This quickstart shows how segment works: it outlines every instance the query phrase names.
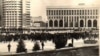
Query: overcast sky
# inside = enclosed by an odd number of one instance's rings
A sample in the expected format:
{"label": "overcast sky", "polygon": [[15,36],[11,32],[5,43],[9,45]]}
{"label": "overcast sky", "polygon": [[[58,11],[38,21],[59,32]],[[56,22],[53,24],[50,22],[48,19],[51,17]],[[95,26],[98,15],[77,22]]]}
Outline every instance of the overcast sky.
{"label": "overcast sky", "polygon": [[99,6],[100,4],[100,0],[31,0],[31,16],[34,17],[39,16],[43,16],[43,20],[44,19],[46,15],[45,16],[46,11],[45,13],[46,9],[46,6],[76,6],[80,3],[85,3],[85,6]]}

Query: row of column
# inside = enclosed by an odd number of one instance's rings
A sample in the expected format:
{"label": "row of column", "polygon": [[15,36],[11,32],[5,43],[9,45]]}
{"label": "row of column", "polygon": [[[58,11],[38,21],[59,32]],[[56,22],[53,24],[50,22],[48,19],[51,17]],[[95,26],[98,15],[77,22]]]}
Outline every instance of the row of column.
{"label": "row of column", "polygon": [[[67,23],[68,26],[67,27],[92,27],[97,27],[97,19],[82,19],[78,18],[78,20],[72,19],[72,21],[70,19],[69,17],[67,22],[68,24]],[[64,23],[66,23],[65,19],[50,19],[48,23],[48,27],[55,27],[55,24],[59,25],[56,27],[66,27]],[[76,22],[78,25],[79,26],[76,26]],[[72,26],[71,26],[71,22],[72,22]],[[57,21],[57,22],[56,23],[56,21]]]}

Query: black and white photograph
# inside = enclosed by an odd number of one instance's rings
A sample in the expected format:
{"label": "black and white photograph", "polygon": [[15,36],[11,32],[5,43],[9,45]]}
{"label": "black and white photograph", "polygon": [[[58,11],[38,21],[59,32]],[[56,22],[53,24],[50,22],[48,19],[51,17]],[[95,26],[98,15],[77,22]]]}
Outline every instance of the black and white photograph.
{"label": "black and white photograph", "polygon": [[100,9],[100,0],[0,0],[0,56],[99,56],[99,27]]}

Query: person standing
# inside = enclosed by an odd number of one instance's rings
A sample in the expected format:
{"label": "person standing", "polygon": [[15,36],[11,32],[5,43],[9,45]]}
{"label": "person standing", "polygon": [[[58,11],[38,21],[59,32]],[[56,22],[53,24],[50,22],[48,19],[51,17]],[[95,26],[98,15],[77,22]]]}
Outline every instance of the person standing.
{"label": "person standing", "polygon": [[41,44],[42,46],[42,50],[44,50],[44,42],[42,40]]}
{"label": "person standing", "polygon": [[8,47],[8,52],[10,52],[11,46],[9,42]]}

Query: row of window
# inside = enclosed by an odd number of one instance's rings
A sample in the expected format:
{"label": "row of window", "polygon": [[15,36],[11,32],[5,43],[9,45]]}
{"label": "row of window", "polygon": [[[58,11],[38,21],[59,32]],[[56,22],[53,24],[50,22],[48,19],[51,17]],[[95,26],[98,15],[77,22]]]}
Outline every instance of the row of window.
{"label": "row of window", "polygon": [[11,23],[18,22],[23,22],[21,20],[17,21],[13,20],[5,20],[5,23],[9,23],[7,22]]}
{"label": "row of window", "polygon": [[4,25],[7,26],[16,26],[18,24],[14,23],[13,24],[11,23]]}
{"label": "row of window", "polygon": [[15,10],[13,9],[17,10],[19,10],[23,9],[18,6],[20,8],[8,7],[2,8],[5,10]]}
{"label": "row of window", "polygon": [[17,7],[13,6],[6,6],[2,8],[7,10],[10,9],[11,10],[12,8],[12,10],[16,9],[17,10],[22,9],[22,6],[15,6]]}
{"label": "row of window", "polygon": [[[67,27],[68,27],[68,23],[69,25],[69,27],[74,27],[74,23],[75,24],[75,27],[87,27],[86,26],[86,23],[84,26],[85,21],[84,20],[80,20],[80,26],[79,25],[79,23],[77,22],[72,23],[74,22],[69,21],[71,22],[65,22],[62,20],[56,21],[58,20],[52,21],[54,20],[50,20],[49,23],[49,27],[53,27],[54,24],[54,27],[64,27],[62,26]],[[89,19],[87,23],[88,25],[87,26],[90,27],[92,27],[92,23],[93,23],[93,27],[97,27],[97,20],[93,20],[93,22],[90,20]],[[63,25],[63,23],[64,23],[64,24]]]}
{"label": "row of window", "polygon": [[2,2],[6,3],[4,2],[9,3],[17,3],[15,2],[23,3],[21,1],[13,0],[6,0],[5,2],[5,0]]}
{"label": "row of window", "polygon": [[11,6],[5,6],[1,8],[7,8],[5,9],[9,8],[7,9],[12,8],[10,9],[18,8],[22,8],[22,6],[15,6],[9,5]]}
{"label": "row of window", "polygon": [[4,5],[10,5],[14,6],[19,5],[23,5],[21,3],[17,4],[18,3],[4,3]]}
{"label": "row of window", "polygon": [[12,15],[14,16],[10,15],[4,15],[5,18],[22,18],[22,16]]}
{"label": "row of window", "polygon": [[9,24],[4,25],[7,26],[16,26],[18,24],[11,24],[13,25]]}
{"label": "row of window", "polygon": [[16,22],[18,23],[14,22],[10,23],[12,22],[6,22],[5,24],[6,26],[13,25],[21,25],[23,23],[20,22]]}
{"label": "row of window", "polygon": [[[16,13],[8,13],[4,12],[3,15],[5,16],[9,16],[14,15],[11,17],[19,15],[19,14],[22,14],[18,12]],[[20,15],[20,16],[21,16],[22,15]]]}
{"label": "row of window", "polygon": [[20,19],[12,19],[14,18],[10,19],[8,18],[4,20],[7,21],[15,21]]}
{"label": "row of window", "polygon": [[47,15],[98,15],[98,10],[96,9],[92,10],[47,10]]}
{"label": "row of window", "polygon": [[19,14],[15,13],[17,14],[13,13],[10,14],[6,13],[8,14],[2,14],[6,16],[18,15],[23,15],[20,13],[21,14],[17,13]]}
{"label": "row of window", "polygon": [[17,25],[13,25],[11,26],[10,24],[9,26],[5,26],[5,28],[10,28],[17,27],[21,27],[23,25],[19,25],[15,26]]}
{"label": "row of window", "polygon": [[21,11],[17,12],[18,11],[14,12],[13,11],[11,12],[5,12],[2,14],[8,14],[9,15],[14,14],[12,15],[16,14],[15,15],[23,13]]}
{"label": "row of window", "polygon": [[15,18],[15,20],[8,19],[4,21],[8,22],[17,22]]}
{"label": "row of window", "polygon": [[48,19],[61,19],[65,18],[63,19],[70,18],[86,18],[87,19],[88,18],[93,19],[97,19],[99,17],[97,16],[48,16]]}
{"label": "row of window", "polygon": [[22,11],[6,11],[3,13],[22,13]]}

